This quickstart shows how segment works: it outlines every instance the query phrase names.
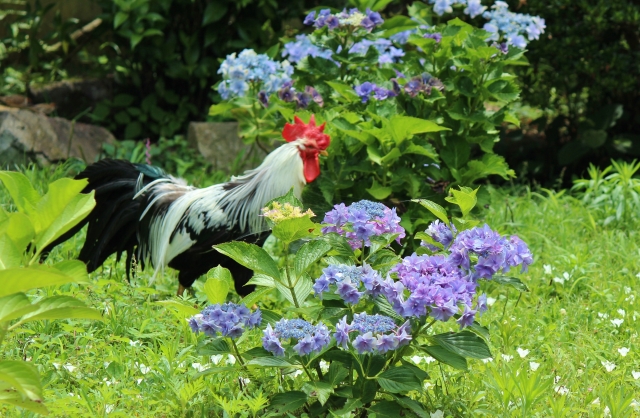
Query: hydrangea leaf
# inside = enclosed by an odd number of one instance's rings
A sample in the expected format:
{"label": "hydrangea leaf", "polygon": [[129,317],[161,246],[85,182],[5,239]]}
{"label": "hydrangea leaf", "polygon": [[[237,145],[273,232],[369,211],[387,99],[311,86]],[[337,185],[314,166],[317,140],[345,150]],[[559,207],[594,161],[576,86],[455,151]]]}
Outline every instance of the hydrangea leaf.
{"label": "hydrangea leaf", "polygon": [[19,267],[22,261],[22,253],[14,242],[9,236],[8,234],[0,234],[0,270],[15,267]]}
{"label": "hydrangea leaf", "polygon": [[353,89],[352,87],[346,84],[335,81],[325,81],[337,94],[345,99],[349,102],[360,101],[361,99]]}
{"label": "hydrangea leaf", "polygon": [[273,227],[272,232],[275,237],[287,243],[290,243],[300,239],[309,237],[317,229],[318,225],[311,221],[309,214],[304,216],[295,218],[285,219],[279,222]]}
{"label": "hydrangea leaf", "polygon": [[329,384],[333,387],[337,386],[340,382],[348,376],[348,372],[346,368],[345,368],[337,362],[333,362],[330,366],[328,372],[324,376],[323,380]]}
{"label": "hydrangea leaf", "polygon": [[308,382],[303,385],[302,390],[311,398],[317,398],[321,405],[324,405],[334,391],[332,385],[326,382],[320,381],[315,382]]}
{"label": "hydrangea leaf", "polygon": [[520,279],[513,277],[501,275],[495,275],[491,280],[495,282],[504,285],[509,285],[522,292],[528,292],[529,290],[528,288]]}
{"label": "hydrangea leaf", "polygon": [[305,392],[299,391],[292,391],[284,393],[280,393],[273,396],[271,400],[270,407],[276,414],[282,415],[286,412],[295,410],[303,406],[307,401],[307,396]]}
{"label": "hydrangea leaf", "polygon": [[421,383],[415,375],[412,370],[405,366],[391,368],[378,376],[377,380],[381,388],[393,393],[407,392],[413,390],[420,391],[422,387]]}
{"label": "hydrangea leaf", "polygon": [[398,396],[394,396],[397,403],[403,407],[412,411],[416,415],[420,418],[430,418],[430,414],[427,413],[423,408],[420,403],[406,396]]}
{"label": "hydrangea leaf", "polygon": [[0,380],[8,383],[18,392],[29,399],[35,401],[42,401],[42,387],[38,371],[34,365],[28,362],[11,360],[4,360],[0,362]]}
{"label": "hydrangea leaf", "polygon": [[380,185],[374,178],[373,183],[371,187],[366,189],[367,192],[377,200],[383,200],[387,198],[391,194],[393,190],[391,187],[385,186]]}
{"label": "hydrangea leaf", "polygon": [[227,343],[226,338],[222,337],[218,337],[203,345],[199,346],[196,350],[197,354],[203,356],[208,356],[222,354],[226,354],[231,353],[231,349]]}
{"label": "hydrangea leaf", "polygon": [[413,199],[412,202],[418,203],[427,209],[438,218],[447,225],[449,225],[449,220],[446,212],[444,208],[438,204],[432,201],[424,199]]}
{"label": "hydrangea leaf", "polygon": [[294,266],[295,276],[299,277],[308,270],[309,267],[315,263],[331,249],[331,246],[325,240],[314,240],[306,243],[301,247],[296,254],[294,261]]}
{"label": "hydrangea leaf", "polygon": [[468,369],[467,362],[465,358],[448,350],[443,347],[435,345],[437,346],[426,346],[422,347],[423,350],[438,361],[453,367],[457,369],[467,371]]}
{"label": "hydrangea leaf", "polygon": [[210,304],[225,303],[229,288],[229,282],[232,281],[231,274],[228,269],[218,266],[209,271],[207,274],[207,280],[204,285],[204,291]]}
{"label": "hydrangea leaf", "polygon": [[469,190],[459,189],[461,190],[456,190],[452,188],[450,190],[453,196],[449,196],[445,198],[448,202],[455,204],[459,206],[463,216],[467,216],[471,210],[476,206],[477,200],[476,194],[479,188],[479,187],[474,190],[464,188]]}
{"label": "hydrangea leaf", "polygon": [[0,233],[5,233],[14,242],[17,252],[24,253],[28,245],[32,240],[35,234],[35,231],[32,223],[29,217],[23,213],[17,212],[15,213],[7,214],[7,218],[5,222],[0,221]]}
{"label": "hydrangea leaf", "polygon": [[401,416],[402,408],[396,401],[383,400],[376,403],[368,409],[368,413],[375,413],[376,418],[396,418]]}
{"label": "hydrangea leaf", "polygon": [[245,364],[250,365],[256,365],[266,367],[278,367],[283,368],[292,367],[295,365],[280,357],[269,356],[267,357],[256,357],[250,360]]}
{"label": "hydrangea leaf", "polygon": [[240,264],[256,272],[265,274],[277,280],[280,280],[280,273],[277,265],[271,256],[262,248],[253,244],[236,241],[213,246],[217,251],[231,258]]}
{"label": "hydrangea leaf", "polygon": [[101,312],[95,309],[87,307],[83,302],[72,297],[66,296],[54,296],[45,299],[36,304],[36,309],[22,316],[22,319],[9,329],[13,329],[25,323],[37,320],[52,319],[58,319],[77,318],[99,320],[103,320]]}
{"label": "hydrangea leaf", "polygon": [[493,357],[485,341],[477,335],[468,331],[462,331],[455,333],[446,333],[430,336],[429,339],[449,351],[464,357],[470,358],[483,359]]}

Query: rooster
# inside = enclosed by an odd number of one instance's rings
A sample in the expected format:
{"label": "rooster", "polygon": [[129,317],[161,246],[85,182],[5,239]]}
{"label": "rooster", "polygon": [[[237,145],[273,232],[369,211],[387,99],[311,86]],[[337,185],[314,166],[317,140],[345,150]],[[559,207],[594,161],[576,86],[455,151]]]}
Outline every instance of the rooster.
{"label": "rooster", "polygon": [[179,271],[179,295],[210,269],[218,265],[228,268],[233,275],[236,291],[241,295],[249,294],[253,286],[244,286],[251,277],[251,271],[212,249],[213,245],[234,240],[252,242],[261,245],[268,234],[261,208],[269,201],[286,193],[293,188],[294,195],[300,198],[303,187],[320,175],[319,154],[325,155],[331,138],[323,132],[326,124],[317,125],[312,115],[308,125],[296,116],[293,124],[286,123],[281,136],[288,142],[269,153],[260,166],[226,182],[201,189],[195,188],[155,167],[143,164],[136,164],[123,160],[105,159],[91,165],[77,175],[76,179],[89,179],[84,194],[95,190],[96,206],[85,220],[58,240],[54,245],[61,243],[72,236],[88,223],[86,239],[78,258],[86,263],[89,272],[96,270],[111,255],[115,253],[119,262],[122,253],[126,253],[127,279],[135,256],[142,268],[150,264],[154,270],[153,278],[167,266]]}

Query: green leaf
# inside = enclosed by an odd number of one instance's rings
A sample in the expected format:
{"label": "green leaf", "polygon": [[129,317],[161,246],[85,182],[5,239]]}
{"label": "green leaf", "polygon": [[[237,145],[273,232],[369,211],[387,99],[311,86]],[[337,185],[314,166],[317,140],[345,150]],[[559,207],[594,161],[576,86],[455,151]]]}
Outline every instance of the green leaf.
{"label": "green leaf", "polygon": [[19,212],[27,214],[31,214],[40,199],[40,195],[33,188],[27,177],[23,174],[18,172],[4,171],[0,171],[0,179],[8,191],[13,201]]}
{"label": "green leaf", "polygon": [[383,400],[375,403],[372,407],[368,408],[368,413],[375,413],[376,418],[396,418],[401,416],[402,408],[397,402],[393,401]]}
{"label": "green leaf", "polygon": [[5,403],[43,415],[47,415],[49,411],[41,401],[33,401],[29,399],[25,399],[20,393],[7,391],[0,391],[0,403]]}
{"label": "green leaf", "polygon": [[427,209],[438,218],[447,225],[449,225],[449,220],[446,212],[444,208],[436,203],[432,201],[424,199],[413,199],[412,201],[420,204]]}
{"label": "green leaf", "polygon": [[447,138],[447,146],[441,150],[440,157],[446,163],[448,167],[458,169],[466,164],[469,160],[471,149],[470,144],[465,139],[457,137]]}
{"label": "green leaf", "polygon": [[34,365],[28,362],[11,360],[4,360],[0,362],[0,380],[8,383],[21,394],[34,401],[42,401],[42,387],[38,371]]}
{"label": "green leaf", "polygon": [[420,391],[422,387],[421,383],[412,371],[404,365],[399,367],[394,367],[386,371],[377,377],[377,381],[381,387],[389,392],[394,393],[406,392],[413,390]]}
{"label": "green leaf", "polygon": [[266,203],[264,207],[271,207],[274,202],[276,202],[282,205],[288,203],[292,206],[296,207],[303,208],[302,202],[295,196],[293,186],[285,195],[275,198]]}
{"label": "green leaf", "polygon": [[[293,305],[295,306],[297,301],[298,306],[302,306],[303,303],[312,291],[313,289],[313,283],[307,275],[304,275],[296,279],[293,289],[288,288],[284,283],[280,282],[276,282],[276,287],[281,294]],[[292,292],[295,293],[296,300],[293,297]]]}
{"label": "green leaf", "polygon": [[334,391],[333,386],[328,383],[320,381],[314,382],[308,382],[303,385],[302,390],[311,398],[317,398],[321,405],[324,405]]}
{"label": "green leaf", "polygon": [[0,297],[19,292],[24,292],[31,289],[43,287],[60,285],[75,282],[74,277],[64,274],[60,271],[52,267],[46,266],[37,266],[39,267],[19,268],[12,268],[4,270],[0,270],[0,283],[3,283],[0,287]]}
{"label": "green leaf", "polygon": [[201,346],[198,346],[197,351],[197,355],[208,356],[220,354],[226,354],[231,353],[231,349],[227,343],[226,338],[222,337],[218,337],[207,343]]}
{"label": "green leaf", "polygon": [[333,387],[338,386],[341,381],[345,379],[348,375],[348,371],[343,365],[338,362],[332,362],[327,373],[324,375],[323,380]]}
{"label": "green leaf", "polygon": [[28,297],[23,293],[15,293],[10,295],[0,298],[0,323],[11,321],[37,309],[37,305],[32,305]]}
{"label": "green leaf", "polygon": [[333,81],[325,81],[330,87],[342,97],[346,99],[348,102],[361,101],[360,97],[357,94],[351,86],[339,82]]}
{"label": "green leaf", "polygon": [[[51,267],[64,274],[72,278],[74,283],[89,283],[89,275],[88,275],[85,263],[79,260],[67,260],[55,264]],[[35,266],[32,268],[41,268],[46,266]]]}
{"label": "green leaf", "polygon": [[8,268],[19,267],[22,261],[23,254],[18,248],[14,241],[10,238],[8,234],[0,234],[0,271]]}
{"label": "green leaf", "polygon": [[124,23],[129,17],[129,13],[122,11],[120,11],[116,13],[114,20],[114,29],[116,29]]}
{"label": "green leaf", "polygon": [[435,342],[442,347],[463,357],[481,359],[492,357],[490,350],[485,341],[476,334],[468,331],[463,331],[459,332],[454,332],[439,334],[428,337],[430,340]]}
{"label": "green leaf", "polygon": [[204,291],[210,304],[221,304],[225,302],[229,289],[229,283],[233,282],[230,271],[224,267],[218,266],[208,271],[207,276],[207,280],[204,285]]}
{"label": "green leaf", "polygon": [[306,215],[301,217],[291,218],[280,221],[273,227],[272,232],[275,237],[287,243],[290,243],[296,240],[309,237],[312,233],[319,225],[310,220],[310,215]]}
{"label": "green leaf", "polygon": [[450,191],[454,196],[444,198],[449,202],[455,204],[459,206],[463,216],[467,216],[470,211],[474,208],[477,202],[476,194],[479,189],[479,187],[474,190],[466,187],[460,187],[460,190],[456,190],[451,187]]}
{"label": "green leaf", "polygon": [[465,358],[446,349],[440,346],[422,346],[421,349],[440,362],[451,366],[457,369],[466,371],[468,369],[467,362]]}
{"label": "green leaf", "polygon": [[227,12],[228,8],[228,4],[224,2],[219,2],[215,1],[208,4],[203,14],[202,26],[205,26],[211,23],[216,22],[223,18]]}
{"label": "green leaf", "polygon": [[195,374],[192,379],[197,379],[201,377],[213,374],[227,374],[231,372],[237,372],[238,369],[234,366],[224,366],[220,367],[212,367]]}
{"label": "green leaf", "polygon": [[33,225],[29,217],[25,214],[18,212],[9,214],[5,222],[0,222],[0,233],[4,231],[13,242],[18,252],[24,253],[29,243],[33,240],[35,233]]}
{"label": "green leaf", "polygon": [[270,357],[256,357],[245,363],[248,365],[254,365],[266,367],[279,367],[283,368],[288,367],[292,367],[295,365],[280,357],[268,356]]}
{"label": "green leaf", "polygon": [[420,145],[412,143],[405,149],[404,153],[416,154],[425,156],[434,160],[435,161],[439,161],[439,157],[437,151],[429,144]]}
{"label": "green leaf", "polygon": [[234,108],[234,104],[227,102],[222,102],[224,103],[215,104],[210,107],[209,112],[209,116],[214,116],[226,113],[227,112]]}
{"label": "green leaf", "polygon": [[398,145],[412,136],[419,133],[436,132],[446,130],[450,130],[449,128],[443,127],[431,121],[424,119],[407,116],[393,115],[389,121],[389,128],[394,139]]}
{"label": "green leaf", "polygon": [[509,285],[522,292],[528,292],[529,290],[527,286],[519,279],[514,277],[501,275],[495,275],[491,280],[502,285]]}
{"label": "green leaf", "polygon": [[519,96],[520,91],[518,87],[512,81],[506,80],[496,80],[487,86],[487,90],[491,96],[500,101],[505,102],[510,102],[517,99]]}
{"label": "green leaf", "polygon": [[329,251],[331,247],[326,241],[317,239],[305,243],[297,252],[295,256],[293,265],[294,267],[295,276],[298,277],[302,276],[306,271]]}
{"label": "green leaf", "polygon": [[378,200],[382,200],[387,198],[391,194],[393,190],[391,187],[385,186],[380,185],[374,178],[373,183],[371,187],[365,190],[373,197]]}
{"label": "green leaf", "polygon": [[426,412],[423,408],[421,404],[410,398],[405,396],[396,396],[395,398],[397,403],[403,407],[410,410],[420,418],[430,418],[431,415]]}
{"label": "green leaf", "polygon": [[221,253],[228,256],[240,264],[258,273],[265,274],[277,280],[280,280],[280,273],[277,265],[270,255],[263,249],[256,245],[243,242],[230,242],[213,246],[215,249]]}
{"label": "green leaf", "polygon": [[607,132],[603,130],[587,129],[578,133],[578,140],[588,147],[593,149],[603,146],[607,139]]}
{"label": "green leaf", "polygon": [[271,398],[270,408],[277,414],[284,417],[284,413],[289,411],[293,411],[301,407],[305,404],[307,400],[307,396],[304,392],[300,391],[292,391],[284,393],[279,393],[275,395]]}
{"label": "green leaf", "polygon": [[462,172],[461,183],[469,186],[474,181],[478,179],[484,178],[490,175],[499,175],[505,179],[509,179],[515,177],[515,172],[509,168],[503,157],[495,154],[485,154],[481,160],[473,160],[468,162],[466,171]]}
{"label": "green leaf", "polygon": [[55,319],[86,319],[103,320],[101,312],[95,309],[87,307],[82,301],[68,296],[54,296],[45,299],[36,304],[36,309],[28,314],[22,316],[22,319],[10,328],[15,328],[22,324],[36,320]]}

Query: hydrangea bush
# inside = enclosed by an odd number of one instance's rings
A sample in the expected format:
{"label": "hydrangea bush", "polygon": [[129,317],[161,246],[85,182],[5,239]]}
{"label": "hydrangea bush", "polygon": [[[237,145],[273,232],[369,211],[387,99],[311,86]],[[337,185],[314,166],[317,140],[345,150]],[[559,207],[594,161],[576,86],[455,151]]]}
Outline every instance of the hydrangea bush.
{"label": "hydrangea bush", "polygon": [[[292,192],[268,204],[263,212],[268,218],[274,236],[284,244],[284,258],[279,265],[263,248],[244,242],[234,242],[217,245],[215,249],[254,271],[256,275],[250,282],[258,287],[239,304],[228,303],[209,306],[188,321],[192,329],[213,338],[208,352],[232,352],[239,359],[237,367],[256,378],[255,368],[269,368],[276,371],[278,377],[304,375],[287,385],[279,384],[278,393],[270,395],[270,411],[277,415],[307,413],[314,416],[363,416],[374,413],[399,416],[411,412],[424,417],[428,412],[410,396],[413,391],[420,391],[429,374],[408,360],[415,355],[430,356],[442,363],[461,369],[467,369],[467,358],[483,359],[491,356],[486,330],[476,321],[487,308],[487,296],[483,292],[483,282],[488,280],[525,287],[518,279],[503,275],[518,266],[524,271],[533,261],[528,247],[516,236],[506,237],[468,217],[475,203],[477,190],[462,187],[449,198],[464,216],[450,218],[439,204],[426,200],[415,201],[439,219],[413,238],[422,242],[414,254],[402,256],[396,250],[408,237],[394,210],[380,203],[364,200],[349,205],[337,204],[319,224],[312,222],[313,212],[304,211]],[[278,294],[289,302],[278,311],[245,307],[261,304],[267,294]],[[259,333],[261,345],[242,352],[237,344],[249,332]],[[229,367],[215,367],[201,373],[228,371]],[[304,243],[300,246],[291,244],[300,240]],[[261,331],[248,331],[258,326]]]}
{"label": "hydrangea bush", "polygon": [[[418,205],[408,206],[401,203],[414,198],[426,198],[445,206],[445,190],[455,186],[468,186],[491,175],[497,175],[507,179],[514,176],[502,157],[493,153],[493,146],[499,139],[499,126],[505,122],[518,124],[517,118],[509,112],[509,104],[519,97],[520,90],[511,71],[512,66],[526,65],[524,49],[527,42],[538,38],[544,30],[544,19],[510,12],[504,2],[483,5],[480,0],[435,0],[428,2],[417,1],[408,8],[408,16],[396,15],[386,20],[381,10],[346,10],[316,9],[304,17],[305,32],[267,51],[271,59],[291,63],[293,70],[289,80],[275,93],[263,86],[245,98],[241,105],[226,101],[211,107],[211,114],[235,117],[240,123],[240,133],[248,143],[257,138],[278,137],[273,132],[296,113],[305,120],[312,111],[323,122],[334,139],[328,156],[322,160],[322,175],[305,189],[305,200],[320,215],[340,201],[348,203],[365,199],[382,200],[399,208],[404,228],[412,233],[426,226],[433,218],[426,209]],[[446,15],[458,7],[480,24],[480,28]]]}

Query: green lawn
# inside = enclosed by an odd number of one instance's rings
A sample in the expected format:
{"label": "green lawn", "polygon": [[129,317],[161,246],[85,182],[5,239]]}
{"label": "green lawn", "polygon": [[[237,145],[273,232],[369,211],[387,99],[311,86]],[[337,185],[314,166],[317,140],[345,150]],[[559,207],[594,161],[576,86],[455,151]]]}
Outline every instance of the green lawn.
{"label": "green lawn", "polygon": [[[424,404],[432,416],[623,417],[640,415],[640,308],[636,299],[640,283],[640,235],[631,225],[625,230],[600,227],[595,216],[576,200],[563,194],[491,189],[492,202],[484,213],[487,224],[503,233],[517,233],[531,248],[535,261],[527,273],[518,275],[531,290],[525,293],[490,283],[485,284],[492,306],[478,321],[489,328],[493,361],[470,360],[467,373],[424,358],[413,359],[431,375],[422,393],[411,392],[412,397]],[[263,410],[271,393],[300,387],[303,377],[292,374],[283,377],[258,370],[249,375],[231,367],[234,359],[201,351],[206,337],[193,335],[182,313],[161,301],[174,300],[178,282],[171,270],[150,285],[151,272],[144,271],[128,285],[122,263],[111,260],[93,274],[91,286],[70,285],[33,292],[33,298],[62,294],[73,296],[104,312],[104,322],[73,320],[32,322],[10,335],[3,345],[3,359],[26,359],[37,365],[44,383],[46,404],[53,416],[167,417],[180,416],[270,416]],[[52,254],[53,262],[75,257],[83,239],[78,235]],[[252,330],[239,340],[240,351],[259,345],[260,333]],[[196,377],[198,373],[214,364],[230,366],[228,372]],[[0,417],[31,416],[28,412],[0,407]],[[200,284],[189,304],[202,306],[205,300]],[[39,181],[63,174],[58,170],[55,174],[33,171],[30,176]],[[259,303],[268,307],[283,302],[272,296]],[[9,207],[9,198],[0,190],[0,204]],[[450,324],[441,324],[436,331],[449,330]]]}

